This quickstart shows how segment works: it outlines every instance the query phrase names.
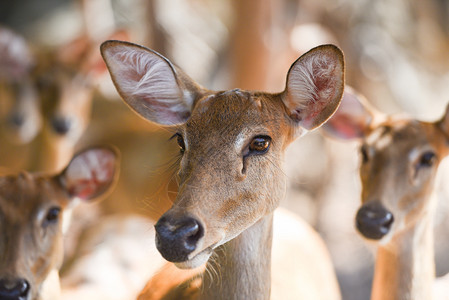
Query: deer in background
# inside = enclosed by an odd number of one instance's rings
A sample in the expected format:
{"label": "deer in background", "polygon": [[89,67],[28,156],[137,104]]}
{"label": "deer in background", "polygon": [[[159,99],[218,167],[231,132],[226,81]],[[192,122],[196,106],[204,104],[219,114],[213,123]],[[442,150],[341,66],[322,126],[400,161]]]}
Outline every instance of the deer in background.
{"label": "deer in background", "polygon": [[77,154],[63,171],[55,175],[34,174],[23,172],[17,175],[0,176],[0,185],[0,238],[0,298],[9,300],[30,299],[59,299],[59,283],[57,271],[61,265],[63,256],[62,242],[64,229],[69,219],[71,209],[81,201],[92,201],[104,196],[111,190],[118,172],[118,154],[110,148],[102,148],[98,147],[88,149]]}
{"label": "deer in background", "polygon": [[25,40],[20,36],[9,30],[4,28],[0,28],[0,63],[0,139],[2,146],[0,149],[0,167],[6,167],[7,166],[13,169],[22,169],[25,167],[24,160],[19,158],[28,155],[28,150],[27,145],[36,137],[42,126],[42,117],[40,111],[41,102],[31,73],[35,65],[35,59]]}
{"label": "deer in background", "polygon": [[362,236],[378,245],[371,299],[379,300],[392,299],[441,299],[442,294],[433,294],[435,275],[433,224],[436,203],[432,193],[439,164],[449,153],[449,108],[441,119],[433,123],[392,116],[384,116],[372,109],[361,96],[348,89],[339,108],[334,115],[322,128],[331,136],[343,139],[359,139],[361,144],[360,149],[361,160],[360,175],[362,186],[362,205],[356,214],[356,226]]}
{"label": "deer in background", "polygon": [[[215,92],[201,87],[165,58],[151,50],[134,44],[116,41],[109,41],[102,44],[101,51],[117,89],[124,100],[130,107],[147,120],[171,127],[180,149],[179,191],[171,209],[160,218],[156,225],[156,245],[164,258],[182,268],[190,269],[206,264],[206,268],[216,268],[221,276],[217,281],[205,275],[200,288],[191,298],[208,299],[269,299],[271,288],[271,250],[273,213],[285,191],[285,177],[282,172],[283,153],[288,144],[296,138],[318,127],[328,119],[338,107],[343,92],[344,80],[344,67],[343,54],[337,47],[330,45],[318,47],[301,56],[292,66],[287,76],[287,86],[283,92],[275,94],[238,90]],[[323,273],[324,283],[319,286],[322,291],[334,287],[335,275]],[[298,257],[295,259],[321,262],[313,253],[306,257]],[[339,299],[338,289],[334,289],[331,298]],[[301,269],[305,278],[310,270]],[[299,289],[307,290],[307,286],[300,285]]]}
{"label": "deer in background", "polygon": [[[107,68],[99,66],[94,59],[92,45],[83,37],[58,49],[31,49],[23,38],[9,30],[0,27],[0,49],[4,50],[0,63],[2,71],[0,75],[0,116],[2,120],[1,137],[2,145],[0,161],[0,165],[11,172],[17,172],[21,170],[52,172],[59,171],[65,166],[72,156],[77,143],[87,127],[90,117],[90,110],[95,84],[95,79]],[[97,60],[101,62],[99,54]]]}

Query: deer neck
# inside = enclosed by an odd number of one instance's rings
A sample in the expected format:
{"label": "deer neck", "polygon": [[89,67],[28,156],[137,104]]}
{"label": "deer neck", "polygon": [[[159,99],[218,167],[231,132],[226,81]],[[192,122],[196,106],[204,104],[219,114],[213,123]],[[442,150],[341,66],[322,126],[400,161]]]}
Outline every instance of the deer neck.
{"label": "deer neck", "polygon": [[412,299],[416,300],[425,299],[432,299],[432,286],[435,276],[435,272],[433,242],[433,209],[430,209],[414,226],[407,230],[396,236],[387,244],[379,247],[376,260],[372,293],[372,300],[402,299],[405,300]]}
{"label": "deer neck", "polygon": [[247,299],[269,299],[271,288],[271,255],[272,233],[272,222],[273,214],[269,214],[236,237],[230,241],[216,249],[215,254],[209,261],[206,267],[206,273],[204,276],[200,299],[224,299],[228,300]]}

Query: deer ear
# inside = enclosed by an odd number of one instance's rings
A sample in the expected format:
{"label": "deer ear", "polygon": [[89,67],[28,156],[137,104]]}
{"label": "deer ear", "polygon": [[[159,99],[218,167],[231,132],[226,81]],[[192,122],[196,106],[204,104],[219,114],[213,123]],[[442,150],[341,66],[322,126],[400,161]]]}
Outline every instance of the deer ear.
{"label": "deer ear", "polygon": [[81,152],[74,156],[74,157],[66,168],[58,177],[59,181],[71,197],[76,197],[85,200],[93,200],[105,195],[111,190],[118,176],[119,170],[119,155],[117,151],[111,148],[101,147],[87,149]]}
{"label": "deer ear", "polygon": [[9,80],[21,80],[23,76],[30,72],[30,70],[34,65],[34,58],[24,38],[7,29],[0,27],[0,77]]}
{"label": "deer ear", "polygon": [[315,129],[325,122],[336,110],[340,102],[343,93],[344,85],[344,59],[342,51],[337,47],[333,45],[323,45],[312,49],[300,57],[291,67],[287,75],[287,81],[286,88],[282,95],[284,103],[288,110],[290,117],[300,126],[308,130]]}
{"label": "deer ear", "polygon": [[101,46],[101,52],[110,73],[113,81],[120,95],[129,106],[140,115],[146,119],[164,125],[174,125],[184,123],[189,117],[194,105],[195,101],[204,90],[195,83],[176,67],[174,67],[170,61],[161,55],[151,50],[141,46],[126,42],[114,41],[106,41]]}
{"label": "deer ear", "polygon": [[367,135],[371,124],[374,118],[374,110],[370,108],[365,98],[361,95],[357,93],[350,87],[346,86],[341,103],[337,110],[333,115],[321,128],[324,132],[327,135],[334,138],[348,140],[361,138]]}

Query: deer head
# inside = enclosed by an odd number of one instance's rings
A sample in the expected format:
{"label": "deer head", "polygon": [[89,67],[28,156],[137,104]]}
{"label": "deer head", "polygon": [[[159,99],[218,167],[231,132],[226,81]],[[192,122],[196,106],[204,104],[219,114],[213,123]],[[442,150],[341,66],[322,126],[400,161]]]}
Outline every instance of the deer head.
{"label": "deer head", "polygon": [[372,109],[361,96],[346,88],[340,108],[323,128],[329,135],[343,139],[358,139],[360,143],[360,154],[361,158],[360,175],[362,186],[362,207],[357,211],[356,222],[357,228],[364,237],[372,240],[389,241],[391,237],[410,228],[425,215],[429,213],[430,205],[430,200],[439,163],[447,156],[449,148],[449,109],[441,119],[433,123],[425,122],[403,117],[385,116]]}
{"label": "deer head", "polygon": [[0,242],[0,298],[7,300],[22,300],[41,299],[40,291],[43,283],[52,270],[58,269],[62,262],[63,223],[68,221],[68,212],[80,201],[93,201],[105,195],[111,188],[118,171],[117,159],[118,154],[114,150],[107,148],[91,148],[76,155],[62,172],[56,175],[31,174],[24,172],[18,175],[2,176],[0,178]]}
{"label": "deer head", "polygon": [[282,172],[283,151],[293,139],[319,126],[329,118],[339,105],[344,85],[344,65],[342,52],[332,44],[318,47],[301,56],[291,67],[287,77],[287,84],[284,91],[276,94],[239,90],[215,92],[201,87],[168,60],[156,52],[137,45],[116,41],[107,41],[102,45],[101,50],[115,85],[121,96],[132,109],[147,120],[170,127],[180,148],[179,192],[172,208],[163,215],[156,224],[157,235],[156,240],[158,249],[164,258],[184,268],[195,267],[206,262],[216,248],[237,236],[246,229],[274,211],[285,192],[285,177]]}

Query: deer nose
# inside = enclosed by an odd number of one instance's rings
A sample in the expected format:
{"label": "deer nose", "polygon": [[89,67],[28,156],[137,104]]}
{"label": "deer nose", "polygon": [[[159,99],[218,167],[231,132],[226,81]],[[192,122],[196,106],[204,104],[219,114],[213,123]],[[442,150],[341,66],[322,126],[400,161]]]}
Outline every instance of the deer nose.
{"label": "deer nose", "polygon": [[383,237],[389,232],[394,220],[393,214],[384,207],[381,203],[377,201],[373,201],[365,204],[358,210],[356,217],[356,226],[360,233],[367,238],[377,240],[379,240]]}
{"label": "deer nose", "polygon": [[155,226],[156,232],[156,245],[158,250],[165,259],[172,262],[182,262],[188,260],[188,255],[196,249],[198,241],[203,237],[204,233],[203,227],[199,221],[190,217],[186,217],[176,220],[172,219],[167,216],[163,216],[157,223]]}
{"label": "deer nose", "polygon": [[23,300],[27,298],[29,293],[30,287],[29,282],[23,279],[13,280],[1,279],[0,282],[0,299],[5,300]]}
{"label": "deer nose", "polygon": [[53,129],[57,134],[64,135],[68,133],[72,126],[72,122],[69,118],[65,117],[58,116],[54,116],[51,121],[51,125]]}
{"label": "deer nose", "polygon": [[10,115],[8,119],[9,124],[15,127],[21,127],[25,122],[25,117],[22,113],[18,113],[18,112]]}

